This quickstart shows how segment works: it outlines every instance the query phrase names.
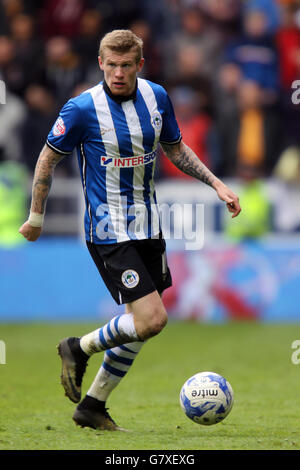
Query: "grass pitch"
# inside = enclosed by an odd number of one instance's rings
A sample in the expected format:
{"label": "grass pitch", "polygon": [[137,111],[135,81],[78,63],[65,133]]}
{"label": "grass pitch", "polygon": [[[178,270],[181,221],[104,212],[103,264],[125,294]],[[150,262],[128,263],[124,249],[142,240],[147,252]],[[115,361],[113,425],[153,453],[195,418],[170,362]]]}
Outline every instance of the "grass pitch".
{"label": "grass pitch", "polygon": [[[0,339],[6,342],[7,363],[0,366],[0,449],[35,450],[97,450],[101,449],[140,450],[152,449],[171,450],[238,450],[285,450],[300,449],[300,399],[299,388],[300,366],[292,363],[292,342],[300,337],[300,328],[296,325],[272,325],[248,323],[230,323],[222,325],[214,325],[170,322],[165,330],[146,344],[127,375],[110,397],[108,404],[112,416],[120,426],[130,429],[129,433],[97,431],[76,427],[71,418],[76,406],[65,397],[60,381],[60,360],[55,349],[59,340],[66,336],[79,336],[96,328],[95,324],[43,325],[0,325]],[[229,380],[235,392],[235,401],[232,411],[224,421],[214,426],[206,427],[195,424],[184,415],[179,404],[179,392],[185,380],[195,373],[208,370],[219,373]],[[102,361],[101,352],[91,358],[83,384],[83,395],[87,390]]]}

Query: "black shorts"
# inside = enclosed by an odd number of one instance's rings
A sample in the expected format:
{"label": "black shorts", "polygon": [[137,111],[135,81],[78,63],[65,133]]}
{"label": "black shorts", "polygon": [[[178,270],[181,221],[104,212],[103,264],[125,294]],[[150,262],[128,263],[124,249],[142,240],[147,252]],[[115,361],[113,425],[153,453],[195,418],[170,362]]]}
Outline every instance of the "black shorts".
{"label": "black shorts", "polygon": [[106,244],[104,245],[94,244],[87,241],[87,246],[92,257],[104,282],[117,304],[124,304],[129,303],[155,291],[161,294],[164,290],[172,285],[172,281],[170,271],[167,264],[166,251],[166,244],[164,239],[161,237],[156,239],[132,240],[114,244]]}

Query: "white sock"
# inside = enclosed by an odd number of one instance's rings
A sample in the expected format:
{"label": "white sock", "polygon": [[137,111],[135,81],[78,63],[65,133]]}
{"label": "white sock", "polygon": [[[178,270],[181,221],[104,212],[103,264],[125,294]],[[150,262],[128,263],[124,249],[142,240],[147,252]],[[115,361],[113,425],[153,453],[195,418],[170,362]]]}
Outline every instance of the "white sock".
{"label": "white sock", "polygon": [[134,324],[134,317],[132,313],[127,314],[122,314],[115,317],[101,328],[100,328],[80,338],[80,345],[82,349],[87,355],[91,356],[93,353],[110,349],[116,346],[134,342],[140,340],[136,332]]}
{"label": "white sock", "polygon": [[134,360],[144,343],[143,340],[139,342],[134,342],[122,345],[106,351],[104,356],[104,360],[87,394],[88,395],[100,401],[106,401],[112,391],[126,374],[130,368]]}

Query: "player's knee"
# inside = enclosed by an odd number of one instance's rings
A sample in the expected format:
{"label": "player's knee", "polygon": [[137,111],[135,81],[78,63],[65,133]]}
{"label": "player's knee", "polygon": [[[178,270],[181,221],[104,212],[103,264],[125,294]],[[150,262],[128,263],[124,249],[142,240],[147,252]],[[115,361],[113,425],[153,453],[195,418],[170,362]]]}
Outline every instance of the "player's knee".
{"label": "player's knee", "polygon": [[149,338],[153,336],[155,336],[160,333],[165,326],[166,326],[168,319],[166,311],[159,309],[161,310],[154,311],[149,320],[147,327],[147,333],[146,333]]}

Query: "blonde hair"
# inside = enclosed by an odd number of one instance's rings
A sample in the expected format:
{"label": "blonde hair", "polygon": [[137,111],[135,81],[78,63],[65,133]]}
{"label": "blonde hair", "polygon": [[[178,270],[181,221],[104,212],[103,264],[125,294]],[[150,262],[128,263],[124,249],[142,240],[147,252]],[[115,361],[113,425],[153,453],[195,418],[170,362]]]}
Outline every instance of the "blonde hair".
{"label": "blonde hair", "polygon": [[109,49],[114,52],[122,54],[126,53],[132,51],[130,50],[136,51],[136,62],[139,62],[143,55],[143,43],[142,39],[137,36],[130,30],[114,30],[103,37],[100,43],[99,50],[99,55],[103,61],[105,49]]}

